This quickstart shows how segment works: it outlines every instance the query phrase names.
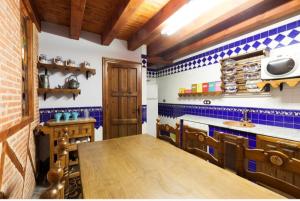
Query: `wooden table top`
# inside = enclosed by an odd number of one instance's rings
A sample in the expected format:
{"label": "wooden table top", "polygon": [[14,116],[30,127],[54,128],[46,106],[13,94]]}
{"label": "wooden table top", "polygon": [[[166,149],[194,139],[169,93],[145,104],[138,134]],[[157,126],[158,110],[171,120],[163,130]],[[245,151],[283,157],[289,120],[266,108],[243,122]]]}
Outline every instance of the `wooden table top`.
{"label": "wooden table top", "polygon": [[258,198],[283,198],[282,196],[212,164],[156,138],[149,135],[144,134],[134,136],[118,138],[104,141],[82,144],[78,145],[79,158],[84,199],[85,198],[184,198],[249,198],[253,199]]}

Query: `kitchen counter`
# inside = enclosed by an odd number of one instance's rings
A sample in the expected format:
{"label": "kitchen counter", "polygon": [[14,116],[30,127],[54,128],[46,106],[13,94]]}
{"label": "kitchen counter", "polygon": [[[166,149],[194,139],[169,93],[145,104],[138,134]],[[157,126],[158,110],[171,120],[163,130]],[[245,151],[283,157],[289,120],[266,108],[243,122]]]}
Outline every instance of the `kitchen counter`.
{"label": "kitchen counter", "polygon": [[222,123],[225,121],[232,121],[230,120],[221,119],[192,115],[185,115],[178,117],[178,118],[183,120],[186,121],[209,125],[226,128],[234,130],[242,131],[250,133],[263,135],[273,137],[279,138],[296,141],[300,141],[300,130],[280,127],[270,126],[258,124],[253,124],[256,126],[252,128],[245,127],[241,127],[229,126]]}

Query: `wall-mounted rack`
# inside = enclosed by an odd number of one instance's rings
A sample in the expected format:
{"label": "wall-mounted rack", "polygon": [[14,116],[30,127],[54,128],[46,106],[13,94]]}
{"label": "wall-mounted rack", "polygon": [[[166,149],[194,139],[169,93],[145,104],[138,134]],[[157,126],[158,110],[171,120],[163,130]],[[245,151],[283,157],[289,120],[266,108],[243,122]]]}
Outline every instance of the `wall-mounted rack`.
{"label": "wall-mounted rack", "polygon": [[59,88],[55,89],[45,88],[39,88],[38,90],[38,94],[44,96],[44,100],[46,100],[47,96],[47,94],[72,94],[73,96],[74,101],[75,99],[75,97],[82,92],[80,91],[82,90],[76,89],[69,89]]}
{"label": "wall-mounted rack", "polygon": [[[256,95],[260,93],[264,93],[269,92],[269,87],[261,88],[260,87],[261,91],[257,91],[256,88],[254,91],[250,91],[250,89],[248,89],[246,84],[248,80],[254,82],[260,81],[257,77],[258,74],[260,77],[260,68],[256,71],[251,72],[246,70],[247,65],[251,64],[260,67],[261,59],[269,55],[269,53],[268,49],[263,49],[265,50],[258,50],[253,52],[240,55],[227,58],[220,61],[222,67],[221,68],[221,72],[222,88],[224,91],[225,95],[230,95],[230,96],[238,94],[249,95],[254,94]],[[229,75],[225,74],[226,71],[225,66],[226,60],[228,60],[231,59],[235,61],[236,62],[234,65],[235,70],[233,74]],[[229,76],[232,84],[233,82],[236,86],[236,91],[233,90],[232,92],[226,92],[225,85],[226,87],[225,81],[225,77],[227,80]],[[251,78],[248,77],[253,77]],[[255,77],[254,79],[252,78]]]}
{"label": "wall-mounted rack", "polygon": [[223,92],[221,91],[217,91],[215,92],[209,92],[193,93],[178,93],[178,96],[182,97],[191,96],[218,96],[223,94]]}
{"label": "wall-mounted rack", "polygon": [[37,66],[39,70],[40,69],[44,69],[47,76],[48,70],[54,70],[67,73],[85,73],[87,80],[89,77],[89,75],[95,75],[96,73],[96,69],[92,68],[80,67],[75,67],[63,65],[58,65],[53,63],[51,64],[46,64],[38,62]]}

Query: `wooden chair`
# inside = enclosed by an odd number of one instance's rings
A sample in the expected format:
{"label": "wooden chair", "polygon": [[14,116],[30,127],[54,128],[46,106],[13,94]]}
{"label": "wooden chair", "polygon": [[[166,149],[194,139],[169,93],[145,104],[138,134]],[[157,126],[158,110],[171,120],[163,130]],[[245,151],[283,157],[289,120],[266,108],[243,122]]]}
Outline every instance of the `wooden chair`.
{"label": "wooden chair", "polygon": [[[158,119],[157,118],[156,129],[156,137],[160,139],[168,142],[175,146],[179,147],[180,145],[180,134],[179,125],[177,122],[175,128],[167,124],[160,124],[160,120]],[[161,134],[164,132],[167,134],[175,134],[176,138],[175,141],[169,136],[167,135]]]}
{"label": "wooden chair", "polygon": [[68,157],[69,153],[68,152],[68,130],[69,129],[65,128],[63,137],[59,138],[57,146],[57,154],[58,158],[54,166],[48,171],[47,175],[47,179],[50,184],[49,188],[48,188],[41,194],[40,198],[43,199],[61,199],[68,198],[69,188],[69,178],[68,161]]}
{"label": "wooden chair", "polygon": [[284,153],[276,150],[270,150],[266,151],[262,149],[251,149],[245,148],[241,156],[244,160],[241,166],[242,169],[240,171],[242,176],[248,179],[263,185],[263,186],[270,187],[292,196],[299,199],[300,197],[300,188],[292,184],[262,172],[258,172],[249,171],[245,160],[252,160],[266,164],[268,164],[277,169],[289,172],[300,175],[300,160],[290,157]]}
{"label": "wooden chair", "polygon": [[[221,142],[222,135],[219,136],[220,140],[214,139],[214,138],[207,135],[207,132],[199,129],[195,129],[190,127],[184,124],[183,129],[183,149],[191,153],[212,163],[218,166],[223,167],[224,165],[223,150],[223,146]],[[207,150],[208,146],[214,148],[215,151],[217,151],[217,156],[219,157],[214,157],[216,156],[210,154]]]}

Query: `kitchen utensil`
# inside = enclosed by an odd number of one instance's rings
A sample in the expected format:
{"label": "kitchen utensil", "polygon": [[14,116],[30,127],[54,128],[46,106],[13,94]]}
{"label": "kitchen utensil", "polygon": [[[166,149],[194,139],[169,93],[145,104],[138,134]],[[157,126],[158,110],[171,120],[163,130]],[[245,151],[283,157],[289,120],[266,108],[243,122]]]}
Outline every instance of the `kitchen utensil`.
{"label": "kitchen utensil", "polygon": [[66,64],[66,66],[76,67],[75,61],[70,59],[69,59],[65,62]]}
{"label": "kitchen utensil", "polygon": [[49,75],[39,75],[39,88],[50,88],[49,77]]}
{"label": "kitchen utensil", "polygon": [[60,65],[64,65],[63,58],[60,56],[58,56],[54,58],[53,61],[55,64]]}
{"label": "kitchen utensil", "polygon": [[79,83],[76,75],[72,75],[68,77],[67,77],[65,81],[65,87],[71,89],[78,89],[80,85],[80,83]]}
{"label": "kitchen utensil", "polygon": [[236,62],[236,61],[232,59],[228,59],[224,61],[223,62],[223,67],[226,67],[231,66],[229,67],[235,66]]}
{"label": "kitchen utensil", "polygon": [[71,114],[70,112],[64,112],[63,114],[65,122],[66,120],[67,122],[70,118]]}
{"label": "kitchen utensil", "polygon": [[90,67],[90,63],[87,61],[83,61],[85,62],[81,63],[81,67],[85,68]]}
{"label": "kitchen utensil", "polygon": [[41,53],[38,59],[40,63],[48,63],[47,56],[48,55],[42,54]]}
{"label": "kitchen utensil", "polygon": [[56,122],[59,122],[62,116],[62,113],[55,113],[54,116]]}
{"label": "kitchen utensil", "polygon": [[72,116],[74,120],[77,120],[78,118],[79,113],[77,112],[72,112]]}

